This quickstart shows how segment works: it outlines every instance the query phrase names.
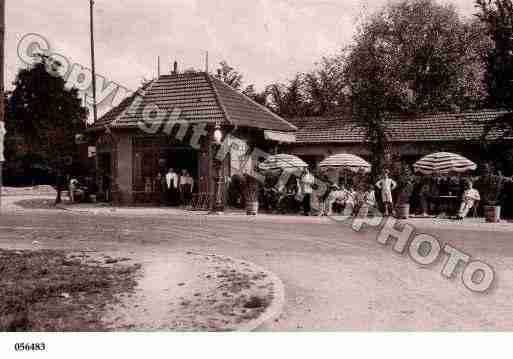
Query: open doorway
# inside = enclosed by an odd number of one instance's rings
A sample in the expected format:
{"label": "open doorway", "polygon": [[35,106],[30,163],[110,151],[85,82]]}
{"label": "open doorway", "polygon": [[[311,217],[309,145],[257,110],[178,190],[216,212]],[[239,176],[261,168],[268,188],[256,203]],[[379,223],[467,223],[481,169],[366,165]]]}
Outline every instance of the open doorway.
{"label": "open doorway", "polygon": [[174,147],[168,147],[161,150],[159,164],[161,173],[165,175],[169,168],[173,168],[176,173],[180,173],[183,169],[187,170],[197,184],[198,176],[198,152],[191,147],[183,146],[176,146]]}
{"label": "open doorway", "polygon": [[111,202],[112,168],[112,154],[109,152],[97,153],[97,167],[98,171],[97,176],[97,183],[99,191],[102,195],[104,200],[107,202]]}

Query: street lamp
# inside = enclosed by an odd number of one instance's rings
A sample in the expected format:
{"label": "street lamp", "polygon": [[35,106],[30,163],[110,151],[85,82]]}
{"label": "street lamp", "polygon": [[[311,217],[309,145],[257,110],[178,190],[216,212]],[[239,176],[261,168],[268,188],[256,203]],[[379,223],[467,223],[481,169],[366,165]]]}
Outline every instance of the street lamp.
{"label": "street lamp", "polygon": [[220,126],[217,122],[216,124],[213,135],[214,139],[214,143],[217,145],[221,145],[221,141],[222,141],[223,134],[221,130]]}
{"label": "street lamp", "polygon": [[216,123],[215,128],[213,134],[213,142],[212,146],[213,150],[213,160],[216,178],[215,179],[216,186],[215,191],[215,198],[211,213],[214,214],[220,214],[224,212],[224,203],[222,193],[224,185],[223,166],[223,158],[218,158],[218,154],[222,144],[223,134],[219,123]]}

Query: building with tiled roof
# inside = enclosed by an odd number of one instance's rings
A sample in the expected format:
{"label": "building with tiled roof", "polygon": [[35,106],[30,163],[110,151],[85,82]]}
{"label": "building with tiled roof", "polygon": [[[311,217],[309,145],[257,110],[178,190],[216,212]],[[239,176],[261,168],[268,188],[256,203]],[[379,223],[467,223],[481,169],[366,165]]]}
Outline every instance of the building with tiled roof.
{"label": "building with tiled roof", "polygon": [[[468,156],[476,159],[479,155],[479,145],[486,127],[491,122],[508,112],[502,111],[479,111],[477,112],[432,114],[419,116],[402,116],[392,117],[386,120],[386,130],[393,149],[402,155],[405,159],[412,161],[432,152],[445,150],[456,152],[463,152]],[[289,119],[298,129],[296,133],[296,142],[287,146],[287,151],[298,155],[312,163],[317,163],[329,155],[342,152],[347,152],[357,154],[369,159],[373,155],[367,150],[365,130],[355,120],[348,117],[307,117]],[[487,139],[497,139],[503,135],[497,129],[489,133]]]}
{"label": "building with tiled roof", "polygon": [[[295,126],[286,121],[265,107],[257,103],[217,78],[208,74],[199,72],[165,75],[151,81],[116,107],[100,118],[95,127],[100,129],[106,125],[112,128],[137,128],[140,122],[147,121],[144,117],[144,109],[156,105],[167,116],[172,116],[173,111],[177,111],[173,118],[180,121],[187,121],[191,123],[218,123],[222,125],[277,131],[292,132],[296,130]],[[137,98],[141,101],[131,110],[129,109]],[[157,117],[153,118],[150,117],[152,122],[157,121]]]}
{"label": "building with tiled roof", "polygon": [[[198,192],[212,194],[214,190],[214,167],[217,163],[212,148],[214,130],[219,129],[224,136],[223,145],[228,138],[239,143],[241,148],[247,148],[248,142],[265,151],[275,146],[277,142],[294,140],[295,126],[210,74],[198,72],[188,73],[175,72],[151,81],[105,114],[87,130],[96,144],[98,178],[105,180],[98,186],[107,190],[105,183],[113,182],[116,201],[123,203],[158,201],[158,185],[156,179],[158,174],[164,175],[168,168],[188,171],[195,179],[195,187]],[[232,175],[233,162],[242,154],[233,152],[231,148],[222,158],[223,177]]]}

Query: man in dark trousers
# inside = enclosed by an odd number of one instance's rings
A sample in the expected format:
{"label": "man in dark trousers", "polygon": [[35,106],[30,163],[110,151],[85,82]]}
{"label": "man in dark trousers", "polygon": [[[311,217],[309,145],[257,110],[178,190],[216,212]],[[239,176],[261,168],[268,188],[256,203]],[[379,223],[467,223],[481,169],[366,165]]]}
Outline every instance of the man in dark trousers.
{"label": "man in dark trousers", "polygon": [[178,201],[178,175],[175,173],[173,168],[170,168],[167,173],[165,177],[166,181],[167,196],[168,200],[168,205],[171,206],[176,206]]}

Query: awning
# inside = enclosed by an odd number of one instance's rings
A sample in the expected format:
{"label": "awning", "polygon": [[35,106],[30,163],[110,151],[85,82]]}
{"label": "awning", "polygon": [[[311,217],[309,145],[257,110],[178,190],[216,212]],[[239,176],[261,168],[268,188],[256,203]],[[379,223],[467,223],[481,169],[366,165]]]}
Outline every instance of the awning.
{"label": "awning", "polygon": [[284,143],[291,143],[296,142],[296,137],[295,133],[289,132],[281,132],[277,131],[265,130],[264,133],[264,139]]}

